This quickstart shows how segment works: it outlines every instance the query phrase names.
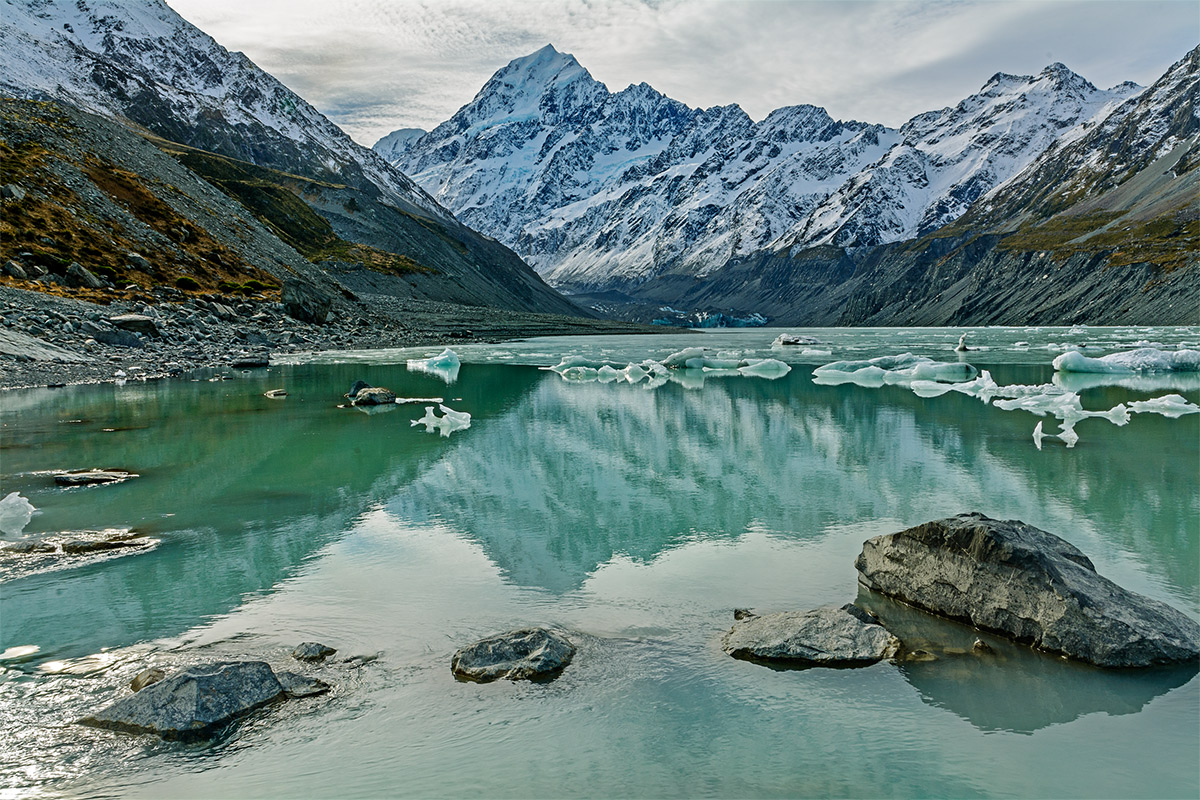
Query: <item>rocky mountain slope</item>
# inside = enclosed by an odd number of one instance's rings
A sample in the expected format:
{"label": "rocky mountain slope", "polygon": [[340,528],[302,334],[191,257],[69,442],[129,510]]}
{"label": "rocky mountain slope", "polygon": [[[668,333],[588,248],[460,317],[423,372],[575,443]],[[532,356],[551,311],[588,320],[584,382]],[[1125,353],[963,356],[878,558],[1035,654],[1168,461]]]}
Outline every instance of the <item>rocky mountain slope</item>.
{"label": "rocky mountain slope", "polygon": [[548,46],[499,70],[468,105],[432,131],[415,139],[411,131],[397,131],[375,146],[467,223],[512,246],[554,284],[575,289],[634,285],[667,271],[702,275],[732,258],[757,251],[781,235],[857,171],[879,159],[898,139],[898,133],[882,126],[832,120],[824,110],[811,106],[783,107],[756,124],[737,106],[693,110],[642,83],[613,94],[572,58]]}
{"label": "rocky mountain slope", "polygon": [[682,280],[647,289],[647,297],[667,296],[684,306],[763,312],[777,324],[807,325],[1099,324],[1197,324],[1200,320],[1200,168],[1200,47],[1174,65],[1146,91],[1130,99],[1078,136],[1056,142],[1028,167],[953,222],[914,240],[873,248],[846,249],[829,245],[760,255],[731,263],[702,280]]}
{"label": "rocky mountain slope", "polygon": [[320,236],[390,254],[424,278],[419,286],[395,278],[395,270],[371,271],[377,260],[363,257],[361,248],[307,251],[304,255],[353,271],[357,264],[367,270],[366,283],[375,292],[521,310],[579,314],[580,310],[552,290],[507,248],[470,230],[378,155],[358,145],[312,107],[240,53],[230,53],[158,0],[18,0],[8,2],[0,19],[0,93],[22,98],[55,100],[106,116],[130,121],[172,144],[188,164],[253,211],[273,206],[278,220],[282,202],[321,230]]}
{"label": "rocky mountain slope", "polygon": [[729,261],[761,251],[828,244],[863,247],[915,238],[955,220],[977,199],[1018,173],[1053,143],[1077,138],[1141,88],[1128,83],[1103,92],[1059,63],[1034,76],[997,75],[957,106],[919,115],[897,130],[855,122],[835,122],[824,110],[810,106],[783,107],[756,124],[738,107],[693,110],[642,84],[612,94],[573,59],[549,46],[498,71],[469,104],[428,134],[398,130],[375,147],[467,222],[512,246],[554,284],[574,290],[630,290],[660,276],[706,276]]}

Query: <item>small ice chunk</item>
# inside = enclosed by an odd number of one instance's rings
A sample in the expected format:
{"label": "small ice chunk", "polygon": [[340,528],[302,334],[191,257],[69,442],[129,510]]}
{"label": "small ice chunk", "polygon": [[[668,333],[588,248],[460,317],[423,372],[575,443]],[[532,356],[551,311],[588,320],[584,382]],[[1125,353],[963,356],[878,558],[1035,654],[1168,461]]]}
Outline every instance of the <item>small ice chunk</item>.
{"label": "small ice chunk", "polygon": [[598,369],[592,367],[579,365],[580,366],[571,366],[557,372],[563,379],[572,382],[590,382],[598,380]]}
{"label": "small ice chunk", "polygon": [[832,355],[832,351],[813,348],[806,348],[801,351],[800,356],[829,357]]}
{"label": "small ice chunk", "polygon": [[1129,403],[1130,410],[1136,413],[1156,413],[1169,418],[1177,418],[1187,414],[1200,413],[1200,406],[1191,403],[1182,396],[1177,394],[1170,394],[1143,401],[1133,401]]}
{"label": "small ice chunk", "polygon": [[435,414],[432,406],[426,406],[424,416],[419,419],[411,421],[410,426],[425,425],[427,432],[431,433],[436,430],[444,437],[448,437],[451,433],[471,427],[470,426],[471,415],[467,412],[456,411],[441,403],[439,407],[443,414],[440,418]]}
{"label": "small ice chunk", "polygon": [[15,491],[0,499],[0,533],[12,535],[20,535],[36,510],[29,500]]}
{"label": "small ice chunk", "polygon": [[1064,421],[1060,426],[1060,431],[1057,435],[1059,439],[1065,443],[1068,449],[1073,448],[1079,439],[1078,434],[1074,431],[1073,422],[1068,422]]}
{"label": "small ice chunk", "polygon": [[692,359],[701,358],[705,358],[707,352],[706,348],[698,347],[691,347],[669,355],[660,362],[668,368],[686,368],[686,362]]}
{"label": "small ice chunk", "polygon": [[621,371],[626,381],[631,384],[636,384],[646,378],[650,374],[642,366],[631,364]]}
{"label": "small ice chunk", "polygon": [[786,334],[780,334],[772,343],[772,347],[779,346],[791,346],[813,344],[819,343],[819,340],[809,336]]}
{"label": "small ice chunk", "polygon": [[602,383],[609,383],[619,379],[623,378],[623,372],[605,364],[598,368],[597,373],[597,380]]}
{"label": "small ice chunk", "polygon": [[1042,449],[1042,441],[1046,436],[1043,431],[1043,424],[1040,420],[1036,425],[1033,434],[1033,438],[1036,446],[1039,451]]}
{"label": "small ice chunk", "polygon": [[782,361],[769,358],[750,362],[738,368],[738,372],[746,376],[759,377],[773,380],[785,376],[791,371],[791,367]]}
{"label": "small ice chunk", "polygon": [[425,359],[408,359],[407,364],[408,371],[422,372],[433,375],[442,379],[448,384],[454,383],[457,379],[461,364],[459,357],[452,350],[447,348],[441,354]]}

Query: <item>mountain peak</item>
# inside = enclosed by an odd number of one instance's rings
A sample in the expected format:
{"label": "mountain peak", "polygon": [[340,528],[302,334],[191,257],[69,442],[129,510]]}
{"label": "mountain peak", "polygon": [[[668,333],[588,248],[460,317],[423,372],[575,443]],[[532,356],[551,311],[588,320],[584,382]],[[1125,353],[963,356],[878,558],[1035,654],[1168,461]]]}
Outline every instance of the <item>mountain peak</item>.
{"label": "mountain peak", "polygon": [[1056,62],[1044,68],[1038,77],[1047,79],[1056,86],[1067,88],[1075,88],[1091,92],[1096,91],[1096,87],[1087,80],[1064,65],[1060,62]]}
{"label": "mountain peak", "polygon": [[551,43],[530,54],[514,59],[493,76],[493,81],[500,78],[505,84],[516,85],[538,85],[549,86],[573,82],[581,79],[594,80],[571,54],[559,52]]}

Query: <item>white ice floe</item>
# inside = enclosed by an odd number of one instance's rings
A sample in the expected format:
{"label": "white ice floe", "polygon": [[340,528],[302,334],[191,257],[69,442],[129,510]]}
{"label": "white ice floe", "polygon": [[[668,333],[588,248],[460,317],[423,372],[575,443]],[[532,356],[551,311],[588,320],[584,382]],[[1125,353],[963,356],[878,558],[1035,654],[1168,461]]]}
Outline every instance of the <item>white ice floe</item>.
{"label": "white ice floe", "polygon": [[15,491],[0,499],[0,533],[16,536],[21,534],[36,510],[29,500]]}
{"label": "white ice floe", "polygon": [[813,382],[823,385],[835,385],[850,383],[872,388],[888,385],[910,386],[914,381],[941,382],[969,381],[978,375],[978,369],[964,362],[937,362],[928,358],[905,354],[879,357],[865,360],[831,362],[814,370]]}
{"label": "white ice floe", "polygon": [[781,361],[774,359],[755,360],[738,367],[737,371],[743,375],[771,379],[776,379],[782,377],[790,372],[791,367]]}
{"label": "white ice floe", "polygon": [[459,357],[455,352],[447,348],[441,354],[425,359],[407,359],[407,367],[409,371],[426,373],[440,378],[448,384],[454,383],[457,379],[461,364]]}
{"label": "white ice floe", "polygon": [[1067,352],[1055,358],[1052,364],[1057,371],[1116,374],[1132,374],[1144,372],[1200,372],[1200,351],[1187,349],[1166,351],[1155,348],[1140,348],[1135,350],[1116,353],[1097,358],[1088,357],[1076,352]]}
{"label": "white ice floe", "polygon": [[1136,413],[1156,413],[1169,418],[1177,418],[1187,414],[1200,413],[1200,406],[1191,403],[1179,394],[1170,394],[1143,401],[1133,401],[1129,403],[1130,410]]}
{"label": "white ice floe", "polygon": [[772,343],[772,347],[781,346],[794,346],[820,343],[818,339],[809,336],[786,334],[780,334]]}
{"label": "white ice floe", "polygon": [[411,421],[410,426],[425,425],[426,431],[430,433],[437,431],[444,437],[448,437],[451,433],[470,428],[471,416],[468,412],[456,411],[441,403],[439,407],[443,414],[440,418],[435,414],[432,406],[425,407],[425,415],[419,419]]}

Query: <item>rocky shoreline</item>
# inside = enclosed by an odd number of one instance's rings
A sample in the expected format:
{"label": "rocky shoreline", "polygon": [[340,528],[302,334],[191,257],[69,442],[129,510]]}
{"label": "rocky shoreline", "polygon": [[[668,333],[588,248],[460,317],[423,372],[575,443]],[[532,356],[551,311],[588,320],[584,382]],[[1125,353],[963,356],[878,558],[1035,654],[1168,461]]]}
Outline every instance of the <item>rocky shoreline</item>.
{"label": "rocky shoreline", "polygon": [[288,315],[282,302],[262,295],[237,299],[217,294],[187,294],[167,287],[136,300],[116,300],[107,305],[0,285],[0,389],[8,389],[179,377],[203,369],[237,368],[266,363],[272,355],[316,351],[393,348],[498,341],[535,336],[662,332],[658,329],[611,321],[475,307],[378,295],[347,309],[339,308],[323,323],[305,322]]}

